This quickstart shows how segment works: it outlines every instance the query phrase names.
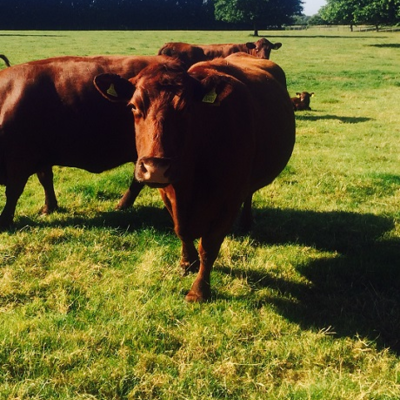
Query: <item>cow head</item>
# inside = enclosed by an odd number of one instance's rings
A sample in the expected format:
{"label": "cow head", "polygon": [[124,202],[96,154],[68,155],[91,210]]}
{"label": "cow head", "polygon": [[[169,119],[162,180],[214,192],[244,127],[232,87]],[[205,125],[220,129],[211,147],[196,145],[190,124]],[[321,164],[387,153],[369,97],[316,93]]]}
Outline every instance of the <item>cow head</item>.
{"label": "cow head", "polygon": [[310,92],[297,92],[296,94],[297,98],[299,98],[302,103],[304,108],[307,109],[311,110],[310,107],[310,98],[314,96],[314,92],[308,93]]}
{"label": "cow head", "polygon": [[114,74],[103,74],[95,77],[94,84],[101,94],[110,101],[124,103],[131,109],[134,117],[136,145],[138,158],[135,169],[135,176],[137,180],[153,187],[163,187],[178,180],[183,172],[182,163],[188,156],[191,144],[190,125],[192,121],[190,114],[190,109],[203,101],[216,104],[229,94],[229,90],[217,88],[211,79],[201,81],[190,75],[181,67],[181,63],[175,60],[169,62],[150,66],[141,71],[134,79],[126,80]]}
{"label": "cow head", "polygon": [[259,58],[265,59],[269,59],[270,57],[271,50],[278,50],[282,45],[282,43],[277,42],[275,44],[264,38],[262,38],[255,42],[250,42],[246,43],[247,48],[251,51],[250,55],[251,54]]}

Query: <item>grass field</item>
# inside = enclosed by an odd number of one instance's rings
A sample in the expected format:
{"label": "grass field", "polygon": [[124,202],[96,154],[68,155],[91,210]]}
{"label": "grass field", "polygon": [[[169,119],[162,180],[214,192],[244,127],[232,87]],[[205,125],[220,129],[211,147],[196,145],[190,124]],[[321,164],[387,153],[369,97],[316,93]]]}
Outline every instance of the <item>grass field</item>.
{"label": "grass field", "polygon": [[[188,304],[183,301],[194,277],[180,277],[178,270],[180,246],[156,190],[145,189],[131,210],[118,212],[113,209],[132,178],[132,164],[98,175],[72,169],[55,167],[55,184],[61,210],[45,218],[37,214],[45,199],[35,176],[31,178],[18,205],[13,229],[0,235],[0,399],[187,399],[396,400],[400,395],[400,33],[368,33],[309,30],[297,32],[259,32],[284,45],[270,57],[286,70],[290,95],[300,91],[314,91],[310,111],[297,114],[297,142],[290,164],[274,183],[256,194],[254,204],[255,226],[246,237],[234,232],[226,238],[212,274],[212,300],[204,304]],[[0,53],[7,55],[12,64],[59,55],[130,54],[153,54],[167,41],[186,41],[196,43],[246,42],[254,39],[245,32],[25,32],[0,31]],[[0,194],[0,207],[4,206],[5,196]]]}

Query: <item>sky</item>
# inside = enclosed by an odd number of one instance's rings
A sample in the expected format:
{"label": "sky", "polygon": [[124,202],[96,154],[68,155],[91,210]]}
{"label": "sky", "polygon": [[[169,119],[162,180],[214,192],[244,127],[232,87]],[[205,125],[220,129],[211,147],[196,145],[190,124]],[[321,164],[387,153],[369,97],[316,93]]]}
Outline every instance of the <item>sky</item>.
{"label": "sky", "polygon": [[326,1],[324,0],[303,0],[303,13],[308,16],[311,16],[317,13],[320,8],[324,5],[326,5]]}

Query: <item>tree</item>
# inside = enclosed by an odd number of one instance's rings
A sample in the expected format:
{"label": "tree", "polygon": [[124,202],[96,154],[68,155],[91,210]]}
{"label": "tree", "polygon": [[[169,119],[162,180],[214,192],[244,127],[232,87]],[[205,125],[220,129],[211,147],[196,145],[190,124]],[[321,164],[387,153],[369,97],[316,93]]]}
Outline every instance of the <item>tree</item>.
{"label": "tree", "polygon": [[326,25],[328,24],[326,20],[324,20],[320,14],[321,13],[318,13],[312,16],[308,19],[308,25]]}
{"label": "tree", "polygon": [[354,0],[327,0],[327,5],[322,7],[319,12],[319,14],[323,20],[331,24],[350,25],[350,29],[353,30],[353,26],[356,22],[355,17],[355,13],[357,9],[358,5]]}
{"label": "tree", "polygon": [[370,24],[374,25],[378,31],[379,25],[386,24],[394,24],[400,20],[400,0],[364,0],[362,7],[358,8],[355,13],[356,21],[359,21],[359,23]]}
{"label": "tree", "polygon": [[79,0],[0,0],[0,29],[35,29],[39,30],[74,29],[215,29],[223,24],[215,21],[212,0]]}
{"label": "tree", "polygon": [[293,24],[296,25],[301,25],[306,26],[309,24],[309,20],[312,18],[310,16],[302,15],[297,15],[293,17]]}
{"label": "tree", "polygon": [[293,16],[301,14],[302,10],[301,0],[214,0],[214,8],[215,19],[230,23],[243,23],[252,25],[254,32],[254,36],[258,36],[258,31],[260,27],[272,27],[280,28],[285,24],[291,24]]}
{"label": "tree", "polygon": [[400,21],[400,0],[360,0],[356,1],[352,0],[327,0],[327,5],[321,8],[320,12],[320,16],[329,23],[336,24],[348,24],[351,28],[356,24],[370,24],[375,25],[377,30],[381,24],[394,24]]}

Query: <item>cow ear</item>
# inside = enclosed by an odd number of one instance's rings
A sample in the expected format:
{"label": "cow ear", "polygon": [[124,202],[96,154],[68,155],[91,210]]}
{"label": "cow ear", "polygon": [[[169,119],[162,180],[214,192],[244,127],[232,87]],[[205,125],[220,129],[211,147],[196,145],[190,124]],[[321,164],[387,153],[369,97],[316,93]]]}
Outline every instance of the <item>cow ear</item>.
{"label": "cow ear", "polygon": [[299,99],[301,97],[301,93],[297,92],[296,95]]}
{"label": "cow ear", "polygon": [[314,92],[311,92],[310,95],[310,97],[314,97],[315,96]]}
{"label": "cow ear", "polygon": [[215,75],[206,78],[201,81],[202,89],[202,96],[201,101],[208,104],[215,105],[219,105],[223,100],[229,96],[233,89],[231,84],[226,78],[219,76]]}
{"label": "cow ear", "polygon": [[277,50],[280,48],[281,48],[282,44],[283,43],[278,42],[274,44],[272,48],[272,49]]}
{"label": "cow ear", "polygon": [[133,84],[129,81],[115,74],[107,74],[109,73],[97,75],[94,79],[94,85],[103,97],[112,102],[117,103],[117,102],[128,103],[131,99],[135,89]]}
{"label": "cow ear", "polygon": [[247,48],[250,49],[255,49],[256,47],[255,43],[251,42],[247,42],[246,45]]}

